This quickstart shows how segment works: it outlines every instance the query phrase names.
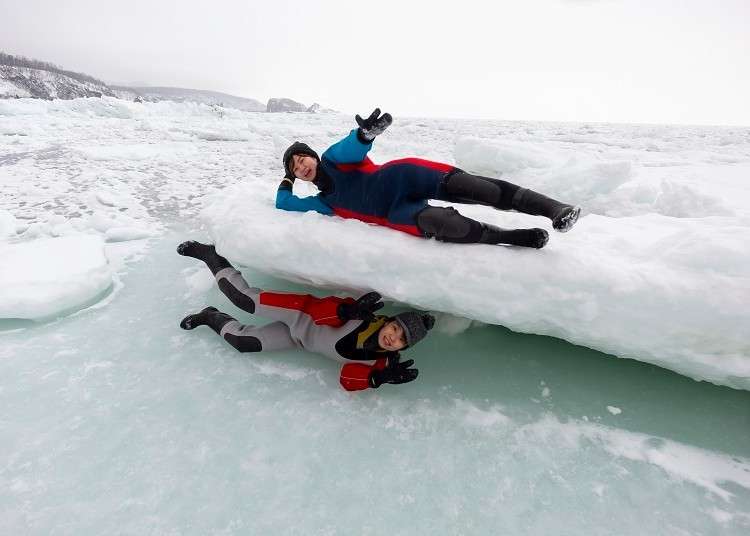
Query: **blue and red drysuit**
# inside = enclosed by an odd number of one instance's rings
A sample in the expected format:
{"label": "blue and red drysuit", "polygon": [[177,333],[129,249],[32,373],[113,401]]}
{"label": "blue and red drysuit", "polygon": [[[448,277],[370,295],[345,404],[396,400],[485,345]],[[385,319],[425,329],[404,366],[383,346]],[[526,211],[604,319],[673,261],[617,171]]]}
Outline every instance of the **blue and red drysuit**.
{"label": "blue and red drysuit", "polygon": [[313,182],[321,191],[317,196],[299,198],[292,194],[293,172],[287,166],[294,153],[318,157],[306,144],[296,142],[285,151],[284,162],[287,173],[277,192],[276,208],[294,211],[309,211],[355,219],[396,229],[416,236],[457,243],[504,244],[540,248],[547,244],[548,234],[544,229],[504,229],[463,216],[454,207],[430,206],[427,200],[434,199],[455,203],[479,204],[502,210],[515,210],[528,214],[545,216],[552,220],[553,228],[564,232],[574,224],[581,208],[565,204],[507,181],[470,174],[452,165],[416,158],[394,160],[381,165],[374,164],[366,155],[373,145],[360,137],[362,127],[351,131],[347,137],[327,149],[319,161]]}
{"label": "blue and red drysuit", "polygon": [[327,149],[321,157],[314,182],[321,190],[319,195],[303,198],[292,195],[291,184],[279,188],[276,199],[276,208],[293,211],[315,211],[324,214],[357,219],[369,223],[378,224],[421,237],[426,235],[417,225],[417,215],[428,206],[427,199],[442,199],[441,184],[447,175],[458,170],[454,166],[417,158],[407,158],[394,160],[378,166],[366,156],[373,144],[361,142],[354,128],[347,137]]}

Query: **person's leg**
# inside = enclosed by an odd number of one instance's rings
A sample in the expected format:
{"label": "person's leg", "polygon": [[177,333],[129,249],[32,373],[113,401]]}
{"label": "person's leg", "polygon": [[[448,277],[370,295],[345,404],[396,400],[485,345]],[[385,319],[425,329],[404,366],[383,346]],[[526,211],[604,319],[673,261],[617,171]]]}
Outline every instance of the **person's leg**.
{"label": "person's leg", "polygon": [[279,321],[260,327],[256,327],[249,325],[244,325],[235,320],[224,325],[220,333],[223,338],[240,352],[249,352],[270,351],[297,348],[298,346],[291,336],[289,328],[285,323]]}
{"label": "person's leg", "polygon": [[198,259],[204,261],[213,274],[215,275],[221,270],[225,268],[232,267],[228,260],[217,253],[213,244],[205,244],[195,241],[187,241],[178,245],[177,252],[181,255]]}
{"label": "person's leg", "polygon": [[503,229],[465,217],[451,207],[437,207],[429,206],[417,214],[416,219],[417,227],[427,237],[446,242],[460,243],[506,244],[526,247],[541,248],[548,242],[548,234],[545,230],[536,228],[507,230]]}
{"label": "person's leg", "polygon": [[554,229],[560,232],[567,232],[574,226],[577,221],[582,207],[565,204],[550,198],[527,188],[520,188],[515,194],[512,203],[514,209],[527,214],[544,216],[550,219]]}
{"label": "person's leg", "polygon": [[446,175],[438,189],[438,199],[450,202],[486,205],[503,210],[513,210],[512,201],[514,196],[520,187],[506,181],[471,174],[461,170],[457,170]]}
{"label": "person's leg", "polygon": [[565,204],[528,189],[506,181],[470,174],[460,170],[447,174],[438,190],[438,198],[450,202],[481,204],[504,210],[516,210],[527,214],[544,216],[552,220],[553,228],[562,232],[569,230],[576,222],[580,213],[580,207]]}
{"label": "person's leg", "polygon": [[250,287],[239,272],[223,257],[216,252],[214,245],[210,244],[203,244],[196,241],[189,241],[181,243],[176,250],[180,255],[192,257],[204,261],[216,278],[219,288],[230,300],[236,306],[251,314],[256,312],[256,307],[261,289]]}
{"label": "person's leg", "polygon": [[191,241],[182,243],[178,247],[178,253],[203,260],[209,267],[214,274],[219,288],[234,305],[247,312],[266,318],[283,322],[291,326],[304,314],[306,301],[310,296],[304,294],[269,291],[250,286],[239,271],[232,267],[230,263],[223,257],[217,254],[213,246]]}
{"label": "person's leg", "polygon": [[208,326],[240,352],[256,352],[296,348],[297,344],[291,337],[288,326],[282,322],[276,322],[260,327],[242,324],[229,315],[220,311],[213,307],[207,307],[198,313],[186,316],[179,325],[184,329],[191,330],[202,325]]}

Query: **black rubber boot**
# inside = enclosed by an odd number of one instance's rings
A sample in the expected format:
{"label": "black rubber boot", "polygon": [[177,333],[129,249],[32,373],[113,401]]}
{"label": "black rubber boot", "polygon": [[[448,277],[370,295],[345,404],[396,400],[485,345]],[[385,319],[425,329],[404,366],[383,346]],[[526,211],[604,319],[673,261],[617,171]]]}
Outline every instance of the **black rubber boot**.
{"label": "black rubber boot", "polygon": [[210,306],[197,313],[186,316],[180,323],[180,328],[187,330],[192,330],[199,326],[206,325],[219,334],[224,325],[236,319],[227,314],[217,310],[215,307]]}
{"label": "black rubber boot", "polygon": [[546,230],[538,228],[505,230],[488,224],[483,224],[483,228],[479,243],[492,244],[505,244],[539,249],[545,246],[550,238]]}
{"label": "black rubber boot", "polygon": [[217,253],[213,244],[205,244],[195,241],[187,241],[178,245],[177,252],[181,255],[195,258],[204,261],[214,275],[222,269],[232,267],[228,260]]}
{"label": "black rubber boot", "polygon": [[560,232],[566,232],[571,229],[576,222],[580,214],[581,208],[577,206],[568,205],[557,201],[534,191],[524,188],[520,188],[513,197],[512,204],[512,208],[520,212],[532,215],[537,215],[544,216],[552,220],[552,224],[554,229]]}

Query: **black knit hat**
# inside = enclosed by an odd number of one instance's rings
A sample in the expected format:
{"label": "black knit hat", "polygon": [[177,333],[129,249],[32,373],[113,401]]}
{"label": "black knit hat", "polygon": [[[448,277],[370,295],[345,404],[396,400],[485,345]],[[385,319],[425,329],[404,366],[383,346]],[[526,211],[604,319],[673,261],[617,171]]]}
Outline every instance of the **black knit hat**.
{"label": "black knit hat", "polygon": [[427,333],[433,326],[435,322],[435,318],[429,314],[424,314],[410,311],[399,314],[392,318],[403,328],[407,344],[410,347],[417,343],[425,337]]}
{"label": "black knit hat", "polygon": [[310,156],[314,158],[320,163],[320,159],[317,153],[306,144],[298,141],[296,141],[285,150],[283,157],[283,163],[285,171],[285,178],[294,180],[295,178],[293,171],[290,167],[293,155],[298,154],[302,154]]}

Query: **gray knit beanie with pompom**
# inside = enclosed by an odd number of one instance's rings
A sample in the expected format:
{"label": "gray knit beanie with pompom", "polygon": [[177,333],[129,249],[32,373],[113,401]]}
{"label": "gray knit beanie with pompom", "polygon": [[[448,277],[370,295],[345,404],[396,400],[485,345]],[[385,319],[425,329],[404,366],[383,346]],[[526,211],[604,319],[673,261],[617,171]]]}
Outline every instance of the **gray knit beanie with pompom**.
{"label": "gray knit beanie with pompom", "polygon": [[435,322],[435,318],[431,314],[419,313],[411,311],[400,313],[392,318],[403,328],[408,347],[410,347],[422,340],[433,326]]}

